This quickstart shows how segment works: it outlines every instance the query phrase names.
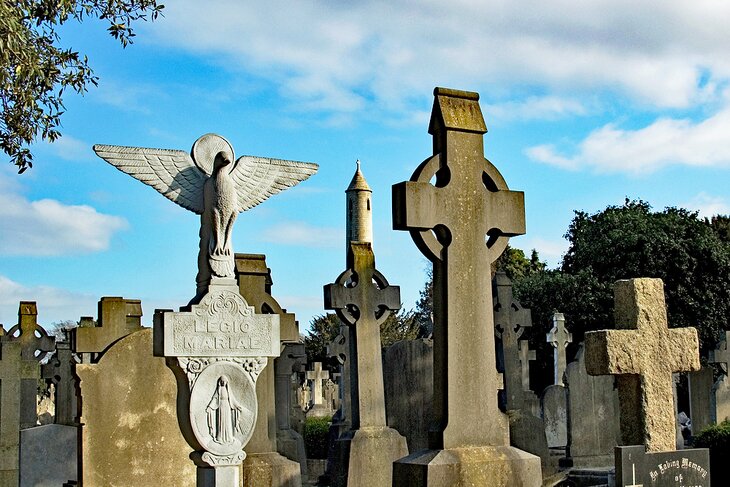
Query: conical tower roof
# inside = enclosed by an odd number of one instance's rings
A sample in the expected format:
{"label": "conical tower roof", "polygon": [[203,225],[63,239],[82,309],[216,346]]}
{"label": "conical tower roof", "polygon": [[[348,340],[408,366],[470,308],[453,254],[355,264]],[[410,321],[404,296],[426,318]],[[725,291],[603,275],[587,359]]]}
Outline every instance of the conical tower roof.
{"label": "conical tower roof", "polygon": [[346,192],[355,191],[367,191],[372,192],[360,169],[360,161],[356,160],[357,168],[355,173],[346,191]]}

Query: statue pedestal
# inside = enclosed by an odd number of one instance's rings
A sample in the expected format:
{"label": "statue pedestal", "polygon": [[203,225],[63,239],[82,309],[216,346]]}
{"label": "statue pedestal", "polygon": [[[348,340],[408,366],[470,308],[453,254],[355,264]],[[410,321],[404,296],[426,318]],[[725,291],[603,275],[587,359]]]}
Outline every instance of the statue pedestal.
{"label": "statue pedestal", "polygon": [[399,460],[393,464],[393,486],[402,487],[448,487],[458,485],[468,486],[513,487],[540,487],[542,483],[540,458],[513,447],[501,446],[484,446],[482,447],[467,447],[444,450],[422,450]]}
{"label": "statue pedestal", "polygon": [[393,462],[408,453],[406,439],[395,430],[387,427],[366,427],[345,432],[341,437],[334,442],[334,466],[332,474],[332,487],[388,487],[393,483],[392,469]]}
{"label": "statue pedestal", "polygon": [[286,458],[278,453],[272,452],[266,453],[254,453],[247,455],[243,463],[243,487],[301,487],[301,483],[300,464]]}

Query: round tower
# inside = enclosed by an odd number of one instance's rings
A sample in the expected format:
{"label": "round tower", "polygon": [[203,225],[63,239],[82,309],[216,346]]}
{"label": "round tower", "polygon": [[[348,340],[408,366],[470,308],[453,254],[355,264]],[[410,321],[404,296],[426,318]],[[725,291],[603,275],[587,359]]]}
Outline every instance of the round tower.
{"label": "round tower", "polygon": [[360,169],[360,160],[356,161],[357,166],[356,171],[346,191],[346,249],[348,249],[351,241],[372,243],[373,239],[372,232],[372,191],[366,181]]}

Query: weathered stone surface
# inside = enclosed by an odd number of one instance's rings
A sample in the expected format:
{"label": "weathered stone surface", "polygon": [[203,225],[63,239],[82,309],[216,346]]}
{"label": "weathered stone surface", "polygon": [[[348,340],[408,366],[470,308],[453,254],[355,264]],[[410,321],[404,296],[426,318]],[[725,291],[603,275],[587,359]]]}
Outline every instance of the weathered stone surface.
{"label": "weathered stone surface", "polygon": [[78,381],[74,372],[75,367],[78,362],[76,354],[71,349],[71,342],[64,340],[56,343],[56,353],[47,364],[42,365],[42,376],[50,380],[54,387],[54,423],[62,425],[78,425],[78,406],[77,393]]}
{"label": "weathered stone surface", "polygon": [[543,393],[542,401],[542,407],[545,433],[549,447],[565,447],[567,444],[567,392],[564,386],[555,384],[547,387]]}
{"label": "weathered stone surface", "polygon": [[524,409],[519,410],[510,410],[508,414],[510,427],[510,444],[514,447],[540,457],[540,461],[543,474],[548,475],[554,471],[551,467],[549,446],[546,435],[545,424],[541,418],[535,416],[530,412]]}
{"label": "weathered stone surface", "polygon": [[336,428],[335,438],[351,427],[351,413],[350,372],[351,357],[350,354],[350,335],[349,328],[345,325],[341,325],[339,333],[331,343],[327,347],[327,351],[328,357],[335,360],[339,366],[340,371],[337,383],[339,387],[339,394],[340,398],[339,407],[333,418],[332,428]]}
{"label": "weathered stone surface", "polygon": [[434,396],[433,419],[437,429],[431,432],[428,451],[401,459],[394,464],[394,486],[427,485],[541,485],[539,458],[509,447],[508,420],[498,407],[497,391],[501,386],[495,366],[495,338],[490,266],[505,249],[508,237],[525,233],[524,194],[510,190],[498,170],[484,158],[483,135],[486,129],[476,93],[437,88],[428,132],[433,135],[433,155],[418,166],[410,180],[393,186],[393,229],[409,231],[419,249],[433,264],[434,322]]}
{"label": "weathered stone surface", "polygon": [[70,481],[76,481],[78,472],[77,444],[78,440],[78,427],[58,424],[50,424],[22,430],[20,434],[20,487],[56,487]]}
{"label": "weathered stone surface", "polygon": [[83,364],[77,366],[82,398],[82,479],[84,487],[127,487],[135,485],[183,486],[193,485],[197,469],[189,457],[190,448],[181,434],[177,414],[177,383],[172,371],[165,365],[165,358],[152,356],[152,329],[144,329],[122,339],[109,349],[97,364]]}
{"label": "weathered stone surface", "polygon": [[730,344],[730,332],[725,332],[725,339],[719,343],[717,348],[711,352],[710,363],[715,363],[720,365],[723,373],[713,386],[714,402],[712,409],[713,416],[712,420],[718,424],[726,419],[730,419],[730,380],[728,380],[728,372],[730,365],[730,349],[727,344]]}
{"label": "weathered stone surface", "polygon": [[590,376],[585,369],[585,358],[584,347],[581,343],[575,361],[568,364],[566,371],[566,380],[568,391],[568,421],[570,426],[568,435],[567,456],[574,466],[587,467],[614,466],[614,447],[620,443],[619,410],[618,393],[614,387],[614,378],[609,376]]}
{"label": "weathered stone surface", "polygon": [[125,299],[121,297],[102,297],[98,304],[98,323],[94,324],[93,318],[87,317],[82,317],[80,326],[71,332],[72,340],[72,348],[75,348],[76,353],[81,354],[83,363],[96,362],[106,349],[120,339],[132,333],[142,329],[141,323],[142,309],[140,300],[130,299]]}
{"label": "weathered stone surface", "polygon": [[294,396],[291,384],[292,374],[299,369],[306,360],[304,344],[288,342],[284,346],[280,357],[275,360],[276,386],[276,392],[275,396],[276,404],[277,436],[277,451],[289,459],[300,463],[301,476],[307,475],[306,455],[303,438],[292,426],[291,422],[292,406],[294,402]]}
{"label": "weathered stone surface", "polygon": [[643,446],[625,446],[616,448],[616,486],[621,487],[640,487],[644,486],[669,487],[681,486],[702,487],[710,487],[710,461],[708,449],[695,449],[665,452],[645,452]]}
{"label": "weathered stone surface", "polygon": [[35,397],[36,385],[40,375],[40,367],[35,357],[24,359],[22,355],[23,347],[22,342],[9,340],[7,335],[0,339],[0,486],[12,487],[18,485],[19,471],[19,448],[22,411],[22,405],[23,383],[31,383],[32,401],[29,405],[35,417]]}
{"label": "weathered stone surface", "polygon": [[698,337],[695,328],[668,329],[663,284],[660,279],[643,278],[617,281],[614,288],[616,329],[586,333],[586,369],[590,375],[616,375],[619,394],[622,442],[627,445],[644,444],[649,452],[669,451],[675,448],[675,420],[672,387],[672,372],[698,370],[700,366]]}
{"label": "weathered stone surface", "polygon": [[712,396],[714,382],[713,373],[713,369],[709,367],[703,367],[698,371],[688,372],[689,402],[690,409],[689,413],[692,423],[692,430],[695,435],[714,423],[712,408],[714,400]]}
{"label": "weathered stone surface", "polygon": [[373,243],[372,218],[372,191],[364,177],[361,171],[359,159],[356,161],[357,169],[346,191],[346,254],[349,250],[350,242],[368,242]]}
{"label": "weathered stone surface", "polygon": [[565,319],[563,313],[554,313],[553,318],[553,326],[546,338],[548,343],[551,343],[554,348],[554,384],[564,385],[564,373],[567,366],[567,358],[566,349],[568,344],[572,342],[572,335],[565,326]]}
{"label": "weathered stone surface", "polygon": [[406,437],[409,451],[415,452],[428,447],[428,434],[433,403],[433,341],[428,339],[398,341],[386,350],[384,356],[384,376],[387,423]]}
{"label": "weathered stone surface", "polygon": [[30,360],[34,359],[40,361],[50,352],[54,351],[55,345],[55,341],[53,337],[48,336],[47,332],[41,326],[37,324],[37,314],[38,314],[36,302],[30,301],[21,301],[19,304],[18,319],[18,323],[7,331],[6,339],[16,341],[20,343],[22,348],[22,356],[24,360]]}
{"label": "weathered stone surface", "polygon": [[523,391],[530,391],[530,362],[537,360],[536,351],[529,349],[529,340],[520,340],[518,343],[521,374],[521,379]]}
{"label": "weathered stone surface", "polygon": [[387,427],[385,406],[380,334],[380,324],[386,320],[391,312],[400,308],[400,295],[398,286],[391,286],[382,274],[376,270],[372,245],[368,242],[352,242],[348,254],[348,267],[335,282],[324,287],[325,309],[334,309],[341,321],[350,328],[350,354],[351,358],[350,385],[352,413],[351,417],[352,425],[350,432],[343,435],[335,441],[335,465],[333,469],[333,487],[389,487],[392,482],[392,462],[408,454],[406,439],[396,431]]}

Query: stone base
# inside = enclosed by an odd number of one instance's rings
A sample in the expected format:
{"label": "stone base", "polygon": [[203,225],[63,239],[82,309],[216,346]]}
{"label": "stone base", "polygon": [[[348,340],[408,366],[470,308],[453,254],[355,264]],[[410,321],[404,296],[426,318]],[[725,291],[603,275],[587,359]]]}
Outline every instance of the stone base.
{"label": "stone base", "polygon": [[333,417],[334,411],[330,408],[325,405],[321,404],[315,404],[311,409],[307,411],[306,416],[309,417]]}
{"label": "stone base", "polygon": [[196,487],[238,487],[240,484],[239,474],[240,470],[240,465],[232,465],[230,466],[206,467],[198,467],[196,473],[197,479]]}
{"label": "stone base", "polygon": [[465,487],[478,486],[501,487],[541,487],[542,481],[540,458],[513,447],[468,447],[445,450],[422,450],[399,460],[393,464],[393,487]]}
{"label": "stone base", "polygon": [[516,448],[540,457],[543,475],[547,477],[557,472],[557,468],[552,467],[550,459],[550,452],[545,432],[545,425],[543,420],[525,411],[514,410],[508,411],[510,434],[510,445]]}
{"label": "stone base", "polygon": [[560,467],[565,468],[569,468],[573,467],[578,468],[612,468],[615,464],[615,459],[614,455],[596,455],[594,456],[584,456],[568,457],[560,459]]}
{"label": "stone base", "polygon": [[268,453],[250,454],[245,458],[243,465],[243,478],[242,487],[302,487],[300,464],[290,460],[275,452]]}
{"label": "stone base", "polygon": [[331,483],[332,487],[389,487],[393,485],[392,470],[392,465],[394,461],[408,454],[406,439],[395,430],[387,427],[381,428],[364,428],[344,433],[334,444],[335,449]]}
{"label": "stone base", "polygon": [[285,430],[277,430],[277,448],[278,452],[290,460],[300,463],[300,470],[302,478],[306,478],[307,474],[307,461],[305,447],[303,438],[299,433],[292,429]]}

